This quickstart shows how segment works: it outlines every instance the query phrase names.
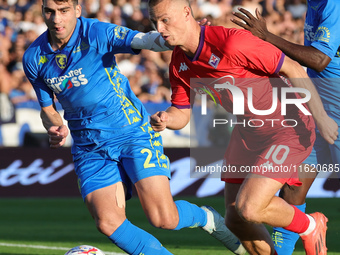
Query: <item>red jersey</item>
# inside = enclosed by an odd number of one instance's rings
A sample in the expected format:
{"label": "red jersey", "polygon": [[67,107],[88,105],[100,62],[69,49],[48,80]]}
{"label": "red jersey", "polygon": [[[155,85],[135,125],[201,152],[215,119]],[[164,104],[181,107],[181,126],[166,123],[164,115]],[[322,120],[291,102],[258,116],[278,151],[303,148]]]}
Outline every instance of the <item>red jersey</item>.
{"label": "red jersey", "polygon": [[[252,103],[255,109],[260,110],[266,110],[271,108],[273,100],[273,86],[278,88],[278,92],[283,87],[289,86],[280,79],[277,73],[281,68],[285,55],[276,47],[254,36],[248,31],[240,29],[230,29],[222,27],[212,26],[202,26],[200,42],[197,52],[193,59],[189,58],[178,46],[174,49],[170,66],[170,79],[172,91],[172,105],[181,108],[190,108],[190,97],[196,93],[205,94],[207,90],[217,97],[221,99],[221,105],[229,112],[233,113],[233,96],[231,92],[225,89],[217,91],[213,86],[215,82],[203,83],[199,82],[200,79],[192,79],[195,78],[212,78],[217,80],[223,77],[223,81],[235,86],[242,90],[244,98],[244,115],[237,115],[238,122],[256,120],[264,120],[265,124],[258,128],[245,126],[244,131],[259,135],[268,135],[276,133],[278,129],[282,129],[281,121],[285,119],[294,119],[302,126],[311,119],[305,115],[294,105],[288,105],[287,115],[283,116],[281,113],[281,107],[280,98],[278,98],[276,110],[268,115],[255,115],[248,107],[248,88],[252,88]],[[265,121],[267,119],[275,119],[279,121]],[[290,96],[299,97],[295,94]],[[259,123],[254,123],[254,126]]]}
{"label": "red jersey", "polygon": [[[230,29],[222,27],[212,26],[203,26],[200,37],[200,43],[196,53],[193,59],[189,58],[178,46],[174,49],[170,66],[170,80],[172,88],[172,103],[177,106],[189,106],[190,92],[189,88],[193,89],[196,93],[200,93],[200,86],[196,84],[190,87],[190,78],[218,78],[228,76],[235,79],[240,78],[261,78],[278,77],[276,74],[280,69],[283,63],[284,55],[281,51],[272,45],[261,40],[253,36],[249,31],[238,29]],[[256,89],[255,93],[262,91],[269,92],[271,85],[265,88],[254,85],[254,89]],[[263,93],[263,97],[266,94],[270,96],[269,93]],[[236,87],[240,84],[234,84]],[[264,101],[269,98],[263,98]]]}
{"label": "red jersey", "polygon": [[[241,29],[231,29],[214,26],[202,26],[199,46],[193,59],[189,58],[178,46],[174,49],[170,66],[170,79],[172,91],[172,105],[178,108],[190,108],[190,100],[196,93],[203,94],[210,92],[227,111],[233,113],[233,101],[236,97],[228,89],[216,90],[214,84],[221,80],[240,89],[243,93],[244,105],[244,114],[237,115],[238,123],[244,122],[252,125],[235,125],[233,134],[226,155],[228,164],[241,164],[245,163],[244,153],[238,156],[234,147],[241,143],[246,149],[259,155],[272,146],[272,137],[287,139],[296,138],[296,142],[304,150],[312,145],[313,137],[314,123],[310,115],[305,115],[294,105],[288,105],[286,116],[281,114],[281,104],[278,92],[277,99],[277,108],[267,115],[256,115],[249,109],[248,98],[248,89],[252,89],[252,104],[256,110],[266,110],[271,108],[273,101],[273,86],[279,89],[289,86],[279,77],[278,73],[282,66],[285,55],[276,47],[254,36],[248,31]],[[281,123],[288,119],[295,119],[297,124],[295,127],[282,127]],[[212,82],[207,82],[194,78],[211,78]],[[291,94],[293,98],[299,98],[298,94]],[[254,160],[249,160],[248,164],[256,164]],[[264,125],[258,125],[257,121],[263,121]],[[228,153],[230,147],[233,147],[233,153]],[[276,119],[271,123],[268,119]],[[235,135],[237,129],[237,140]]]}

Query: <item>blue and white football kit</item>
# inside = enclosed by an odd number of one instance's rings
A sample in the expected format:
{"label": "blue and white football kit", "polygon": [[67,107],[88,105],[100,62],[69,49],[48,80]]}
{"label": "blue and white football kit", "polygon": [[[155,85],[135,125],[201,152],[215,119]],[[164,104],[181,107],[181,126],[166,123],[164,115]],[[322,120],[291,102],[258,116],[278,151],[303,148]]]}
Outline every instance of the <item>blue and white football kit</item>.
{"label": "blue and white football kit", "polygon": [[42,34],[27,50],[24,56],[24,66],[27,77],[33,85],[39,100],[40,105],[44,107],[52,105],[55,94],[62,106],[73,140],[72,152],[75,165],[75,170],[79,178],[79,184],[83,198],[92,191],[122,181],[131,189],[130,180],[134,183],[143,178],[156,175],[164,175],[170,178],[169,161],[163,152],[161,137],[159,133],[153,131],[149,123],[149,115],[140,101],[136,98],[129,85],[128,79],[120,73],[114,55],[118,53],[128,53],[135,54],[140,52],[131,48],[131,41],[138,32],[119,26],[81,17],[77,22],[75,30],[66,47],[61,50],[53,51],[48,41],[48,31]]}
{"label": "blue and white football kit", "polygon": [[[340,6],[337,0],[307,0],[308,7],[306,16],[304,29],[305,41],[305,46],[312,46],[331,58],[330,62],[322,72],[318,72],[310,68],[307,69],[307,73],[314,83],[323,103],[323,105],[328,115],[337,122],[338,126],[340,127],[340,34],[338,31],[340,24],[339,18]],[[320,170],[325,169],[324,166],[333,167],[340,167],[340,141],[339,136],[332,146],[320,135],[320,133],[316,128],[316,139],[311,153],[307,159],[302,163],[311,165]],[[281,228],[274,228],[273,237],[274,245],[278,255],[288,255],[293,253],[296,241],[299,239],[299,235]],[[296,206],[302,211],[305,212],[306,204]],[[340,128],[338,130],[340,134]]]}

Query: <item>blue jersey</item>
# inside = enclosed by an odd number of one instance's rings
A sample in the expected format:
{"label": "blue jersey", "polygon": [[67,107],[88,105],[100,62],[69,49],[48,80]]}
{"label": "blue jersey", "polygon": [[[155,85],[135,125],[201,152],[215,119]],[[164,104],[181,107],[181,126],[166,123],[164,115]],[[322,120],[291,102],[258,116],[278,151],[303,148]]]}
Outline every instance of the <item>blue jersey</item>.
{"label": "blue jersey", "polygon": [[[340,46],[340,35],[339,30],[340,22],[339,18],[340,8],[339,0],[308,0],[308,8],[306,18],[304,31],[305,35],[305,45],[314,47],[330,57],[331,61],[328,65],[322,72],[318,72],[312,69],[308,68],[308,75],[312,78],[314,83],[323,102],[324,107],[328,115],[337,122],[339,127],[338,132],[340,132]],[[323,138],[318,130],[316,136],[316,141],[310,155],[303,163],[315,166],[319,171],[319,167],[328,164],[340,164],[340,138],[339,136],[333,145],[328,144]],[[329,165],[329,169],[334,169],[335,166]]]}
{"label": "blue jersey", "polygon": [[312,69],[308,68],[308,75],[312,78],[323,78],[321,79],[313,79],[324,104],[325,109],[328,111],[340,111],[340,79],[334,79],[336,78],[340,78],[340,41],[339,24],[340,5],[338,0],[307,0],[308,6],[304,30],[305,38],[305,46],[311,46],[319,50],[331,58],[331,61],[323,72],[318,72]]}
{"label": "blue jersey", "polygon": [[95,141],[109,139],[112,134],[116,135],[125,133],[148,122],[148,115],[144,107],[131,90],[129,83],[126,77],[120,73],[115,58],[116,53],[128,53],[135,54],[140,52],[131,49],[131,41],[138,32],[127,28],[108,23],[104,23],[94,19],[80,17],[77,22],[76,27],[66,47],[60,50],[53,51],[48,40],[48,30],[33,42],[24,54],[23,60],[25,73],[35,89],[40,105],[44,107],[53,105],[54,94],[64,109],[64,117],[68,122],[75,145],[89,145]]}

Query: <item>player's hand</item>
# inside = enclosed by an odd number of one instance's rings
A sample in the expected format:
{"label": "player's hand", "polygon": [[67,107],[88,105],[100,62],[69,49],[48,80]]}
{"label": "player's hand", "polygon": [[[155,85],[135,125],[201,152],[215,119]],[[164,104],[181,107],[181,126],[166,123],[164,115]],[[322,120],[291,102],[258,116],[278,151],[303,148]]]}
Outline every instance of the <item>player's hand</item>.
{"label": "player's hand", "polygon": [[169,117],[167,112],[163,111],[159,111],[152,115],[151,114],[150,121],[151,126],[155,132],[156,130],[157,132],[162,131],[166,128]]}
{"label": "player's hand", "polygon": [[257,8],[255,12],[256,14],[256,18],[248,11],[243,8],[239,8],[237,9],[241,12],[233,12],[233,15],[239,18],[241,20],[233,19],[232,17],[231,21],[241,27],[249,31],[255,36],[259,37],[261,39],[266,40],[267,34],[269,33],[267,28],[265,19],[262,17],[258,9]]}
{"label": "player's hand", "polygon": [[316,124],[321,135],[329,144],[334,144],[334,143],[338,136],[338,125],[333,119],[328,116],[326,116],[322,119],[324,120],[319,121],[315,120]]}
{"label": "player's hand", "polygon": [[66,138],[69,132],[67,127],[64,125],[60,126],[54,126],[50,127],[48,131],[50,147],[55,149],[60,147],[65,144]]}
{"label": "player's hand", "polygon": [[207,18],[202,18],[201,20],[197,21],[200,26],[210,26],[211,24],[210,20],[209,22]]}

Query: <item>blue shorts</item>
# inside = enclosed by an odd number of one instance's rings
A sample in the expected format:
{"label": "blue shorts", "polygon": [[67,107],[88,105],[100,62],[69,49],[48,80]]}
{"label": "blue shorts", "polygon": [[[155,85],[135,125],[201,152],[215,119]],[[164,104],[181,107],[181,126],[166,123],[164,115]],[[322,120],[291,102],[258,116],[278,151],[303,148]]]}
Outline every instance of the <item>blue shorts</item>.
{"label": "blue shorts", "polygon": [[74,157],[75,170],[78,177],[78,183],[83,199],[90,193],[96,190],[122,181],[127,186],[127,195],[126,199],[130,199],[132,192],[132,185],[138,181],[145,178],[158,175],[167,176],[170,180],[170,165],[168,157],[164,154],[161,136],[158,132],[154,132],[148,123],[141,128],[117,137],[113,137],[100,144],[77,147]]}

